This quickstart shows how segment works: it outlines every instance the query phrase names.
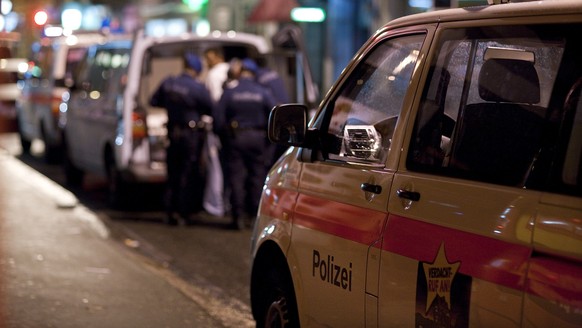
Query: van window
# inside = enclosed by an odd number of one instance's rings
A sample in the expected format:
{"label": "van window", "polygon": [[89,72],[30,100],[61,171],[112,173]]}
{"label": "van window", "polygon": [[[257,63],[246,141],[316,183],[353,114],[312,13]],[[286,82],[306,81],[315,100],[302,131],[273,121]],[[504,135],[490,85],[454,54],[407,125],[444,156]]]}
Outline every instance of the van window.
{"label": "van window", "polygon": [[103,109],[111,111],[115,109],[115,102],[118,96],[123,92],[130,56],[130,48],[107,48],[91,47],[88,51],[86,60],[80,64],[77,78],[83,90],[87,97],[93,100],[99,100],[103,102]]}
{"label": "van window", "polygon": [[[183,57],[184,53],[191,53],[196,54],[203,59],[204,50],[216,47],[221,49],[227,62],[234,58],[251,58],[258,59],[259,55],[258,50],[253,46],[249,44],[232,42],[226,42],[218,40],[202,40],[200,41],[187,41],[156,44],[148,48],[144,55],[144,59],[142,68],[142,72],[139,83],[140,86],[138,98],[139,108],[148,107],[149,101],[152,95],[165,78],[172,76],[176,76],[182,74],[183,68]],[[201,78],[204,79],[205,72],[202,72]]]}
{"label": "van window", "polygon": [[[49,44],[50,45],[44,45],[36,44],[33,48],[32,60],[34,60],[35,68],[32,72],[33,77],[38,78],[45,79],[49,79],[51,76],[52,68],[54,64],[54,58],[57,51],[57,46]],[[41,41],[46,42],[46,38]]]}
{"label": "van window", "polygon": [[563,171],[562,172],[562,182],[567,185],[571,186],[582,185],[582,128],[582,98],[578,95],[574,110],[571,131],[571,135],[566,145],[566,151]]}
{"label": "van window", "polygon": [[86,54],[87,47],[73,47],[68,49],[66,60],[65,75],[61,78],[63,78],[67,81],[67,85],[71,85],[73,83],[73,79],[76,73],[81,62],[84,58]]}
{"label": "van window", "polygon": [[333,109],[329,122],[328,133],[329,139],[326,143],[324,151],[331,159],[336,160],[383,164],[385,160],[395,126],[408,88],[421,46],[425,35],[411,35],[388,40],[377,45],[356,68],[350,78],[346,81],[337,97],[331,101],[328,107]]}
{"label": "van window", "polygon": [[553,191],[569,194],[577,196],[582,196],[582,96],[582,75],[574,84],[568,92],[564,105],[563,115],[558,129],[559,133],[557,150],[557,154],[555,160],[556,164],[552,166],[555,171],[550,179],[549,188]]}
{"label": "van window", "polygon": [[[441,35],[437,54],[430,68],[430,72],[416,119],[407,159],[407,169],[512,186],[526,187],[535,170],[538,184],[548,172],[540,172],[540,167],[550,168],[549,161],[555,161],[555,145],[547,144],[557,136],[565,113],[564,104],[567,91],[582,68],[578,61],[567,61],[581,51],[575,46],[576,34],[581,32],[580,26],[545,25],[541,26],[499,26],[495,27],[445,30]],[[566,168],[574,167],[579,170],[580,164],[570,159]],[[571,148],[575,150],[580,147],[574,142]],[[573,133],[577,133],[578,124],[574,124]],[[545,165],[538,165],[542,159],[546,161]]]}

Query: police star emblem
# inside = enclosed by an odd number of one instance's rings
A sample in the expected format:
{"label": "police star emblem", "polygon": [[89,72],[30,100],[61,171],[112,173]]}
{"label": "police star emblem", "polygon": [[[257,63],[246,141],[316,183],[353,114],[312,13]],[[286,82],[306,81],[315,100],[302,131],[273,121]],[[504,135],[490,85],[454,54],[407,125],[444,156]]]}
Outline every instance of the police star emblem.
{"label": "police star emblem", "polygon": [[460,262],[450,263],[446,256],[444,244],[442,242],[436,257],[432,263],[422,263],[427,283],[427,294],[426,311],[428,312],[433,302],[437,296],[443,297],[450,311],[451,308],[451,294],[452,282],[460,266]]}

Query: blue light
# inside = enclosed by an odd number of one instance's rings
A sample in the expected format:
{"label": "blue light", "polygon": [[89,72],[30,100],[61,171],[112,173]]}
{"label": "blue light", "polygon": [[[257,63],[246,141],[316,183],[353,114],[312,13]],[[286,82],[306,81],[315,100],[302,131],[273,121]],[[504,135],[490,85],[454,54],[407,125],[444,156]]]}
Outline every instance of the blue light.
{"label": "blue light", "polygon": [[432,0],[409,0],[408,3],[410,7],[418,8],[422,8],[427,9],[432,8],[433,2]]}

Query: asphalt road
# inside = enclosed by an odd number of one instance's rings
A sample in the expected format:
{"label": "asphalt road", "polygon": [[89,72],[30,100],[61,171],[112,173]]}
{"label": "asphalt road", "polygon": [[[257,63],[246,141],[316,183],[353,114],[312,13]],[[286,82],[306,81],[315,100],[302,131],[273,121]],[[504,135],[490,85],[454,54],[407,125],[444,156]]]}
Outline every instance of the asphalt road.
{"label": "asphalt road", "polygon": [[[136,262],[165,283],[154,287],[169,293],[177,292],[186,298],[168,296],[170,300],[178,299],[180,312],[178,324],[164,325],[169,327],[182,326],[236,327],[253,325],[249,303],[250,230],[234,231],[226,229],[227,219],[203,215],[191,226],[168,227],[162,223],[163,214],[160,201],[161,189],[144,186],[135,189],[132,204],[126,211],[112,210],[106,205],[106,191],[104,178],[88,175],[82,188],[67,191],[63,189],[64,179],[61,166],[45,164],[41,157],[42,145],[33,144],[32,155],[21,155],[17,134],[0,134],[0,148],[4,148],[4,155],[34,172],[64,191],[63,196],[51,196],[61,210],[73,208],[77,211],[81,208],[94,218],[89,225],[105,242],[122,251],[128,261]],[[97,275],[105,275],[115,268],[86,265],[85,270],[93,271]],[[140,322],[148,322],[148,316],[156,316],[155,311],[142,310]],[[44,216],[40,213],[34,214],[34,203],[29,201],[20,207],[29,207],[33,212],[27,216]],[[80,228],[66,228],[67,223],[63,221],[64,231],[78,232]],[[5,258],[0,264],[11,266]],[[3,172],[11,175],[4,164]],[[14,327],[25,327],[28,325],[15,325]],[[60,217],[68,215],[59,212]],[[192,313],[192,317],[183,313]]]}

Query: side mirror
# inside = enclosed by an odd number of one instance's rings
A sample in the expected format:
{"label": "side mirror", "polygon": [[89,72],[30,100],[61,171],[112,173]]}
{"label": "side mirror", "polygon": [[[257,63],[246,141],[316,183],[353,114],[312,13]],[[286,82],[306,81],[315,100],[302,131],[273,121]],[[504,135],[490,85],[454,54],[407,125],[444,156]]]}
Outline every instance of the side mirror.
{"label": "side mirror", "polygon": [[300,104],[285,104],[276,106],[272,109],[269,117],[268,132],[269,140],[274,143],[290,146],[304,146],[306,139],[307,125],[308,111],[307,106]]}

